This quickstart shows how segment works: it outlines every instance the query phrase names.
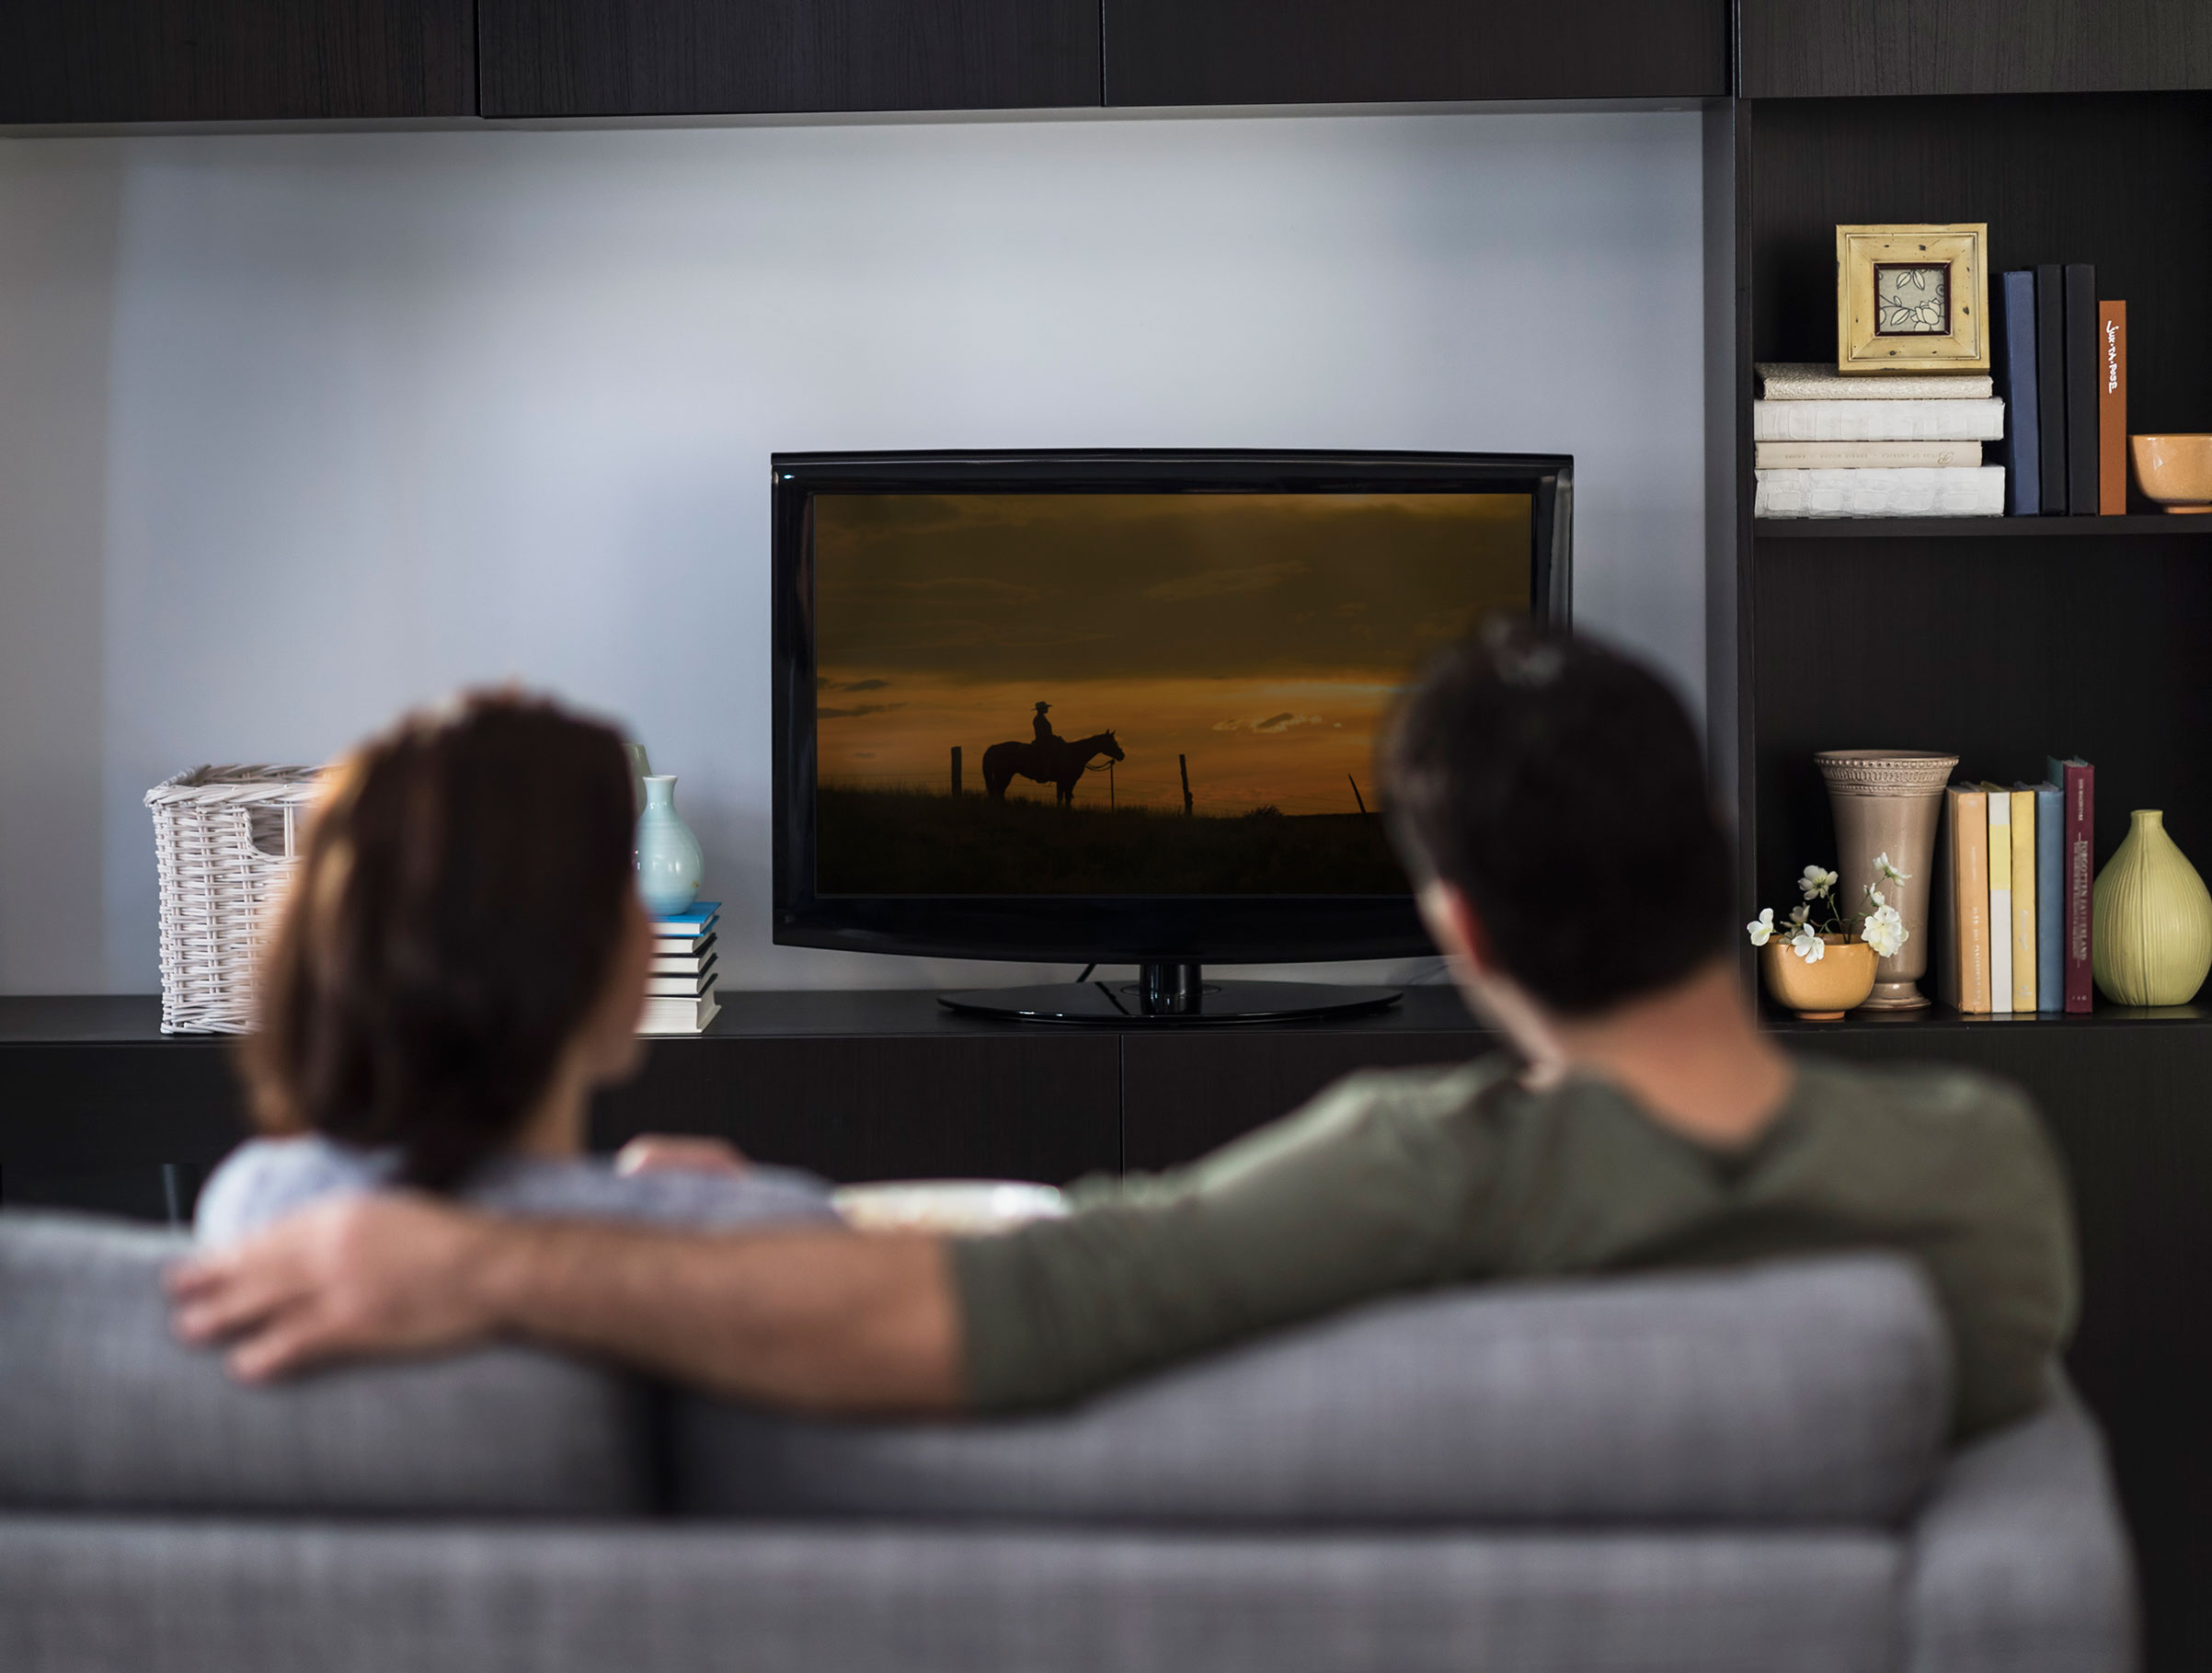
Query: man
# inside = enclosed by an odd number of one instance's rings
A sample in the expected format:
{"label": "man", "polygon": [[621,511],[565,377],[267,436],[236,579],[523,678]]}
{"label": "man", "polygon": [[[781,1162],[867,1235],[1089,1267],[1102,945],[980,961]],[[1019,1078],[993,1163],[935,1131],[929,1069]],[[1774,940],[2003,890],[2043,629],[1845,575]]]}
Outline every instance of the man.
{"label": "man", "polygon": [[1499,625],[1442,663],[1403,707],[1383,762],[1392,815],[1426,921],[1470,1001],[1517,1049],[1462,1068],[1355,1075],[1297,1114],[1179,1173],[1084,1186],[1070,1218],[972,1240],[815,1230],[704,1237],[586,1224],[505,1223],[412,1197],[366,1198],[307,1210],[250,1243],[188,1263],[173,1279],[180,1333],[196,1343],[226,1340],[238,1375],[266,1379],[336,1355],[431,1351],[508,1334],[602,1354],[729,1394],[830,1412],[991,1412],[1064,1401],[1143,1369],[1384,1293],[1495,1278],[1716,1265],[1799,1251],[1887,1246],[1918,1258],[1949,1325],[1957,1364],[1957,1428],[1971,1433],[2032,1410],[2071,1321],[2076,1283],[2065,1188],[2031,1111],[2016,1094],[1966,1073],[1796,1064],[1755,1026],[1736,973],[1727,845],[1708,804],[1696,738],[1679,705],[1653,676],[1599,647]]}
{"label": "man", "polygon": [[1050,705],[1044,701],[1037,701],[1035,705],[1033,720],[1034,742],[1041,747],[1060,741],[1053,730],[1048,716]]}

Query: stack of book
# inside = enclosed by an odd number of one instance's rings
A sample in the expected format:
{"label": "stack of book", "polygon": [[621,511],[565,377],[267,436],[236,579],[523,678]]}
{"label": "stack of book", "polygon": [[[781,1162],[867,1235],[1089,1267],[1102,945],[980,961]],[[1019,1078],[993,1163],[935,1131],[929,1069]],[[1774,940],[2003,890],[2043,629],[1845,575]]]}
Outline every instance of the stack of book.
{"label": "stack of book", "polygon": [[647,986],[648,996],[636,1032],[646,1036],[701,1033],[719,1010],[715,991],[718,902],[698,902],[683,912],[652,918],[655,944]]}
{"label": "stack of book", "polygon": [[2095,268],[2089,264],[2051,265],[2002,273],[1993,293],[1996,392],[2008,399],[2014,420],[2003,454],[2010,472],[2005,508],[2012,515],[2121,515],[2126,512],[2126,304],[2096,297]]}
{"label": "stack of book", "polygon": [[1939,997],[1964,1014],[2089,1012],[2092,1006],[2094,772],[2086,761],[2052,759],[2039,785],[1954,785],[1948,789],[1940,858],[1946,887],[1937,892]]}
{"label": "stack of book", "polygon": [[1755,517],[2000,516],[2005,509],[2006,468],[1985,459],[1984,447],[2004,436],[2006,403],[1994,394],[1992,377],[1982,373],[1842,374],[1830,365],[1759,364],[1760,397],[1754,401]]}

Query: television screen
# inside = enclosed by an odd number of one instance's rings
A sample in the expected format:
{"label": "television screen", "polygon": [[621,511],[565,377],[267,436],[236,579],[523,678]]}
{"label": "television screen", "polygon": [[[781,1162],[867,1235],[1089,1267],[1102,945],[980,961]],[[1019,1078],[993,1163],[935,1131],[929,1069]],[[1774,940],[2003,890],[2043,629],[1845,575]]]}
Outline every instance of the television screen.
{"label": "television screen", "polygon": [[1388,845],[1372,768],[1377,734],[1395,693],[1432,654],[1495,610],[1531,610],[1534,494],[1530,491],[834,491],[811,496],[815,891],[820,897],[1404,896],[1408,886]]}

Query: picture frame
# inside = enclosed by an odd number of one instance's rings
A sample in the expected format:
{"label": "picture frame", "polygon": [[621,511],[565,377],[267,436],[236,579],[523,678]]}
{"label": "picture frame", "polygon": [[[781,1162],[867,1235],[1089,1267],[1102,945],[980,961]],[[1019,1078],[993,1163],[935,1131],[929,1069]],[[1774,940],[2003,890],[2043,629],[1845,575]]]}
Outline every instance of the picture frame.
{"label": "picture frame", "polygon": [[1986,223],[1838,225],[1836,229],[1838,332],[1838,371],[1845,374],[1989,371],[1991,358]]}

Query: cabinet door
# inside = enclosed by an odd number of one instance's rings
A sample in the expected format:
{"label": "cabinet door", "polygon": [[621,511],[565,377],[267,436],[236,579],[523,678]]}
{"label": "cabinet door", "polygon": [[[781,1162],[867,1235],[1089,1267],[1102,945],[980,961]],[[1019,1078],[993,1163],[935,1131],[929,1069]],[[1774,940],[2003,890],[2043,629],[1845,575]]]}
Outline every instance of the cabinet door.
{"label": "cabinet door", "polygon": [[474,9],[468,0],[0,0],[0,123],[45,123],[340,119],[469,115],[475,113]]}
{"label": "cabinet door", "polygon": [[1106,101],[1114,105],[1216,105],[1702,96],[1726,92],[1726,0],[1561,0],[1533,6],[1497,0],[1104,0]]}
{"label": "cabinet door", "polygon": [[500,117],[1037,108],[1095,105],[1101,99],[1096,0],[480,0],[484,115]]}
{"label": "cabinet door", "polygon": [[2149,90],[2212,87],[2212,4],[2205,0],[1741,0],[1742,93],[1747,97],[1814,97]]}

